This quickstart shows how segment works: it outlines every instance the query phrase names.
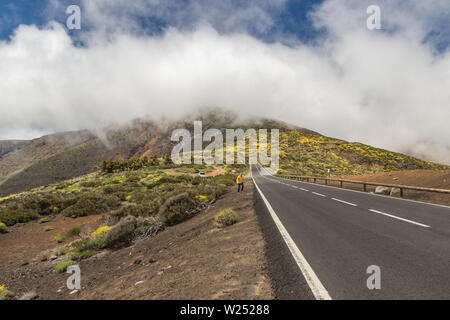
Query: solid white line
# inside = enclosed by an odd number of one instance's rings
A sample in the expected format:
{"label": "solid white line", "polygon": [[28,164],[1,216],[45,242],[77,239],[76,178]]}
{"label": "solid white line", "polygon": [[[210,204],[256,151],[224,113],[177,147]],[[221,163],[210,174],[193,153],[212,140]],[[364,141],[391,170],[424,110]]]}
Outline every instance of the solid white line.
{"label": "solid white line", "polygon": [[333,198],[331,199],[345,204],[353,206],[357,206],[357,205],[352,203],[341,200],[336,198]]}
{"label": "solid white line", "polygon": [[325,195],[315,192],[311,192],[314,194],[324,197],[327,197]]}
{"label": "solid white line", "polygon": [[314,296],[318,300],[332,300],[332,299],[328,292],[319,279],[309,264],[292,239],[280,220],[268,201],[256,183],[255,179],[252,177],[255,186],[264,202],[272,218],[278,229],[289,249],[296,262],[307,282]]}
{"label": "solid white line", "polygon": [[427,228],[431,227],[428,225],[423,224],[410,220],[396,216],[389,214],[373,209],[369,209],[369,211],[383,215],[400,220],[413,224]]}

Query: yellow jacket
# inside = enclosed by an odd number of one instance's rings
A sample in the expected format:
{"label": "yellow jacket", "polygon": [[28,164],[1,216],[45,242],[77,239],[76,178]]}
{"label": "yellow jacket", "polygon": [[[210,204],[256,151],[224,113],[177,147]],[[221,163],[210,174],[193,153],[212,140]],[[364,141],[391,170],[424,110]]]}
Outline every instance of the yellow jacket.
{"label": "yellow jacket", "polygon": [[239,175],[236,180],[236,183],[239,184],[243,183],[244,181],[244,180],[243,176]]}

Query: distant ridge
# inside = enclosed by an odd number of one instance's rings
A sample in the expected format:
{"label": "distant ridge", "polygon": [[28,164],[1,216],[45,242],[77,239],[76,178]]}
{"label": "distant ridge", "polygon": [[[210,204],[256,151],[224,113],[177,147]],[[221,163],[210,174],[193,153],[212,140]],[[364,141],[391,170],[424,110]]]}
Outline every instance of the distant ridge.
{"label": "distant ridge", "polygon": [[426,161],[402,154],[376,148],[358,143],[352,143],[342,140],[324,136],[314,131],[276,120],[263,118],[253,120],[239,119],[235,114],[218,109],[208,109],[198,112],[194,112],[183,120],[158,122],[146,119],[137,119],[126,125],[106,127],[96,133],[86,130],[53,134],[27,141],[22,140],[0,141],[0,197],[9,194],[75,177],[95,171],[101,161],[112,158],[125,160],[135,157],[147,157],[156,154],[160,156],[171,152],[174,143],[170,141],[170,135],[173,129],[182,128],[193,130],[193,120],[203,120],[203,130],[210,128],[224,129],[229,128],[276,128],[280,129],[280,161],[281,171],[303,174],[325,175],[328,169],[335,175],[364,174],[396,170],[421,169],[435,169],[444,170],[450,167]]}

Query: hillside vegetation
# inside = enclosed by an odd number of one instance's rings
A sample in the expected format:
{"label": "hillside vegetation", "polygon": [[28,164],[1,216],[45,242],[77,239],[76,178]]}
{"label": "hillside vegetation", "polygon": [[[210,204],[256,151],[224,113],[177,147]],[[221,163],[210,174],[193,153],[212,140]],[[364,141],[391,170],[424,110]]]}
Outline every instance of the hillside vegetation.
{"label": "hillside vegetation", "polygon": [[[226,186],[233,185],[236,176],[230,173],[204,178],[199,177],[193,174],[184,174],[187,168],[180,168],[176,166],[149,166],[136,170],[116,171],[112,173],[98,172],[63,182],[0,198],[0,221],[9,226],[48,216],[60,214],[69,217],[75,217],[107,213],[112,220],[117,220],[128,215],[139,217],[157,216],[164,224],[169,225],[181,222],[199,209],[204,204],[214,200],[225,192]],[[211,169],[201,167],[196,169],[207,171]],[[167,173],[168,168],[177,174]]]}
{"label": "hillside vegetation", "polygon": [[[57,266],[57,272],[61,272],[75,260],[90,258],[94,253],[106,247],[113,248],[125,246],[137,239],[151,237],[155,235],[166,227],[178,224],[192,217],[227,192],[229,186],[233,185],[236,178],[229,167],[222,170],[223,174],[202,178],[195,174],[184,174],[187,168],[173,165],[151,165],[147,163],[135,170],[129,168],[128,164],[135,163],[126,161],[122,168],[109,173],[102,171],[48,186],[0,198],[0,223],[3,233],[8,233],[8,227],[21,223],[39,219],[39,223],[50,223],[58,215],[75,218],[93,215],[102,215],[102,226],[90,235],[80,235],[81,228],[70,229],[66,234],[55,235],[55,244],[62,244],[60,251],[68,258]],[[214,169],[196,165],[195,170],[207,171]],[[65,244],[65,240],[73,238],[75,236],[82,236],[76,241]],[[51,231],[52,227],[47,227],[45,231]]]}
{"label": "hillside vegetation", "polygon": [[302,132],[297,130],[284,130],[280,132],[280,173],[289,173],[301,175],[316,175],[321,176],[326,175],[329,168],[332,175],[356,175],[401,170],[429,169],[434,170],[444,170],[450,167],[418,159],[407,155],[373,147],[355,142],[349,142],[342,140],[331,138],[315,133]]}

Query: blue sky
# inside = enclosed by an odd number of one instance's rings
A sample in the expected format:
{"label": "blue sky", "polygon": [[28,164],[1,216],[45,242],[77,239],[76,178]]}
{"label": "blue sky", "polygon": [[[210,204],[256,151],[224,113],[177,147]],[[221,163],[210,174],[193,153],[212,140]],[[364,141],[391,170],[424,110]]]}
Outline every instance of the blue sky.
{"label": "blue sky", "polygon": [[[245,26],[245,32],[257,38],[267,42],[283,41],[285,37],[291,37],[305,43],[314,43],[316,39],[326,34],[326,28],[316,28],[311,18],[311,13],[322,4],[325,0],[275,0],[274,3],[280,2],[282,5],[262,6],[265,11],[273,21],[273,25],[260,31],[251,22]],[[87,0],[0,0],[0,39],[7,40],[15,29],[21,24],[30,25],[34,24],[41,27],[52,20],[64,23],[67,17],[64,9],[71,4],[79,5],[84,10],[89,10],[85,5]],[[139,25],[139,33],[150,35],[161,34],[167,27],[172,26],[180,29],[192,27],[191,22],[197,22],[196,17],[191,20],[185,18],[178,20],[169,18],[172,12],[174,17],[183,9],[183,4],[199,3],[200,7],[205,2],[201,0],[170,0],[165,2],[175,4],[166,8],[167,12],[163,14],[155,14],[147,10],[126,13]],[[437,10],[427,19],[432,19],[428,30],[423,39],[424,42],[431,43],[437,52],[444,52],[450,45],[450,10],[446,10]],[[83,32],[90,31],[98,26],[88,18],[83,20],[83,31],[68,31],[72,38],[77,39]],[[222,2],[230,4],[226,6],[232,12],[244,7],[246,3],[252,1],[230,0]],[[221,30],[220,18],[213,17],[209,22],[219,31],[228,32],[237,30]],[[383,15],[390,15],[392,20],[397,13],[393,10],[384,10]],[[394,26],[385,26],[385,31],[389,32],[397,28]],[[403,1],[391,1],[400,5]],[[365,1],[361,2],[374,3],[378,1]],[[447,0],[431,0],[443,2]],[[409,5],[404,5],[406,11]],[[158,6],[151,7],[152,11]]]}
{"label": "blue sky", "polygon": [[[79,0],[60,0],[56,2],[61,5],[60,10],[53,10],[54,1],[46,0],[2,0],[0,4],[0,39],[5,40],[9,38],[14,30],[21,24],[43,26],[51,20],[53,20],[63,23],[67,17],[63,9],[72,4],[78,5],[83,9],[83,3]],[[285,3],[281,10],[276,10],[269,12],[275,23],[270,29],[263,32],[249,28],[247,31],[254,36],[267,41],[275,41],[279,35],[283,35],[294,36],[301,41],[308,42],[313,40],[322,32],[313,27],[312,22],[308,14],[313,8],[323,2],[322,0],[290,0]],[[166,21],[153,16],[147,17],[136,13],[134,17],[137,20],[141,20],[143,29],[149,34],[154,34],[171,25],[171,21]],[[85,30],[89,30],[89,25],[84,24]],[[240,1],[233,1],[238,7]]]}

